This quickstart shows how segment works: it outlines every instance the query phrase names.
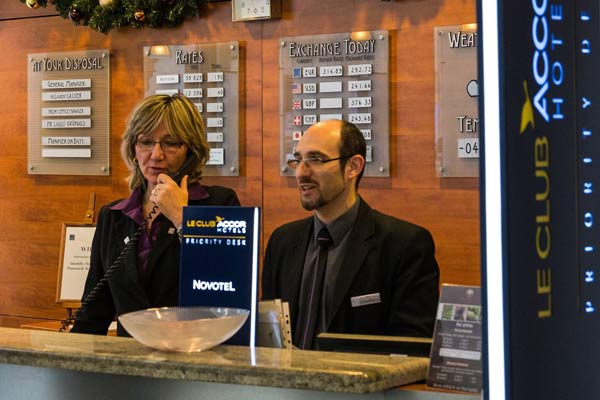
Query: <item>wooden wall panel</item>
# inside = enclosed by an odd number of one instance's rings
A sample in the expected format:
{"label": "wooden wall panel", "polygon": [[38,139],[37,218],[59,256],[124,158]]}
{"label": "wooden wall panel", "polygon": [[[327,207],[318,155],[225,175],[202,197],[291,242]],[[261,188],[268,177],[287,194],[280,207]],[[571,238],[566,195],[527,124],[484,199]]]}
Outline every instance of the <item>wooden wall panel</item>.
{"label": "wooden wall panel", "polygon": [[[278,65],[279,37],[381,29],[389,29],[391,38],[390,73],[390,154],[392,170],[390,178],[364,178],[359,191],[371,205],[384,212],[424,225],[430,229],[436,242],[443,282],[479,284],[479,233],[478,184],[476,179],[439,180],[434,174],[434,94],[433,27],[440,25],[452,25],[475,21],[475,0],[408,0],[384,2],[377,0],[284,0],[282,19],[241,23],[231,22],[230,2],[211,3],[203,9],[202,17],[188,20],[177,29],[116,29],[105,35],[74,24],[57,16],[36,17],[51,13],[51,6],[37,14],[15,0],[0,3],[0,46],[5,54],[0,58],[2,109],[0,160],[0,270],[0,326],[34,318],[63,318],[64,310],[54,304],[61,222],[82,222],[90,191],[97,193],[97,206],[127,195],[126,170],[119,156],[120,140],[128,113],[143,95],[142,68],[142,49],[145,45],[241,41],[240,137],[241,177],[205,178],[207,184],[221,184],[235,188],[243,204],[263,206],[263,243],[274,229],[285,222],[308,215],[300,206],[294,178],[279,177],[279,100]],[[111,55],[111,175],[107,177],[46,176],[27,174],[27,53],[108,48]],[[6,19],[19,14],[24,19]],[[13,3],[26,8],[22,12]]]}

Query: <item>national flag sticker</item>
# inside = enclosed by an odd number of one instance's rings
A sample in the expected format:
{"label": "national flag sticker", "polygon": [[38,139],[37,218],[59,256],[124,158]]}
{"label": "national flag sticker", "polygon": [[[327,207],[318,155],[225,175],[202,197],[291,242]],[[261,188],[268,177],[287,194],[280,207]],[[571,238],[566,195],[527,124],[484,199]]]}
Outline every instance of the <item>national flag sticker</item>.
{"label": "national flag sticker", "polygon": [[293,118],[293,125],[296,126],[302,125],[302,116],[299,115],[295,115]]}
{"label": "national flag sticker", "polygon": [[293,83],[292,86],[292,93],[295,94],[301,94],[302,92],[302,85],[298,83]]}
{"label": "national flag sticker", "polygon": [[302,135],[302,132],[300,131],[293,131],[292,139],[295,141],[299,141]]}
{"label": "national flag sticker", "polygon": [[293,100],[292,109],[294,110],[298,110],[302,109],[302,103],[300,99],[295,99]]}
{"label": "national flag sticker", "polygon": [[317,121],[317,115],[304,115],[303,118],[303,124],[306,125],[311,125],[316,123]]}
{"label": "national flag sticker", "polygon": [[293,70],[293,76],[294,78],[298,78],[302,77],[302,69],[299,67],[294,67]]}

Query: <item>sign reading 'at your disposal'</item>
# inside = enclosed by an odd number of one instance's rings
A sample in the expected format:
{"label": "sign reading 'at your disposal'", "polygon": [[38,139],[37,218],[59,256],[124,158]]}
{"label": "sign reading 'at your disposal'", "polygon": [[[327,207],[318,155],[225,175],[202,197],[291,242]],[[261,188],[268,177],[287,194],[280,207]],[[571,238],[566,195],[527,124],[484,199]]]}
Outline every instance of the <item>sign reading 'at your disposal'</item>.
{"label": "sign reading 'at your disposal'", "polygon": [[91,50],[86,51],[28,54],[28,174],[90,175],[106,175],[110,174],[109,155],[110,121],[109,114],[109,74],[110,58],[107,50]]}

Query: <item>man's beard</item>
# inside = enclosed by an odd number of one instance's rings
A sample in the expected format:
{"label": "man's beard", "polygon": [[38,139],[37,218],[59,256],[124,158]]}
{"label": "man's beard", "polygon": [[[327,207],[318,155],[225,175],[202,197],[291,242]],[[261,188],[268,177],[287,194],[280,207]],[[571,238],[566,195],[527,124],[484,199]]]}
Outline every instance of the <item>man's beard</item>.
{"label": "man's beard", "polygon": [[308,211],[312,211],[320,208],[325,206],[339,197],[344,192],[345,188],[342,186],[339,190],[328,199],[326,199],[321,191],[319,191],[319,195],[315,199],[311,199],[301,196],[301,203],[303,208]]}
{"label": "man's beard", "polygon": [[301,198],[301,203],[304,209],[308,211],[312,211],[321,207],[327,204],[322,195],[320,195],[314,200],[306,199],[302,197]]}

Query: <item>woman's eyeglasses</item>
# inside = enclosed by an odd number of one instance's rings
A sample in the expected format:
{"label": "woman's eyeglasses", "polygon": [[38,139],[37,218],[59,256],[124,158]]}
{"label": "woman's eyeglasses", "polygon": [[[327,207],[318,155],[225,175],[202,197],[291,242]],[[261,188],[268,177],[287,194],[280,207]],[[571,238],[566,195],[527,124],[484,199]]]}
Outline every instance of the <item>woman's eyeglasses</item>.
{"label": "woman's eyeglasses", "polygon": [[167,139],[160,141],[156,141],[149,139],[137,139],[135,145],[138,150],[143,151],[152,151],[155,145],[155,144],[159,144],[163,152],[168,153],[175,153],[180,149],[183,144],[182,142],[175,139]]}

